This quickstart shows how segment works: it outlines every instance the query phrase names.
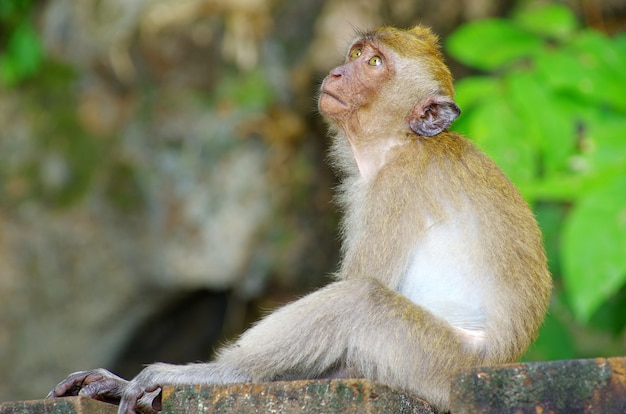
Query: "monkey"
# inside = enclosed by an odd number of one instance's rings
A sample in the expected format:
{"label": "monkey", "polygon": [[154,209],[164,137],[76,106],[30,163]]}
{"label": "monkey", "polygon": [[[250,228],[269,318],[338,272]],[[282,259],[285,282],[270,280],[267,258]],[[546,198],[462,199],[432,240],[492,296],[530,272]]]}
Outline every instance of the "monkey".
{"label": "monkey", "polygon": [[50,392],[49,397],[76,395],[119,401],[119,413],[159,410],[159,389],[166,385],[224,383],[327,378],[367,378],[420,397],[442,412],[448,410],[450,389],[456,372],[469,367],[517,361],[535,339],[548,307],[552,284],[539,228],[529,205],[497,165],[466,138],[448,128],[461,112],[454,100],[453,78],[443,59],[437,36],[429,28],[419,25],[406,30],[386,26],[359,34],[349,47],[343,64],[331,70],[321,84],[317,107],[329,125],[331,140],[330,158],[340,177],[336,200],[343,213],[341,224],[341,259],[333,282],[268,314],[231,344],[222,348],[212,362],[185,365],[151,364],[129,382],[103,369],[73,373]]}

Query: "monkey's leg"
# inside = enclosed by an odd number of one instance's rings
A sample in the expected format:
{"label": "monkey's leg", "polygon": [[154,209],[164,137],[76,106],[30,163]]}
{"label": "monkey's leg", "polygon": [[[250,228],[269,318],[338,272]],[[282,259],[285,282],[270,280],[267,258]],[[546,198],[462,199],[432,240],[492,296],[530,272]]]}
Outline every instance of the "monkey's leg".
{"label": "monkey's leg", "polygon": [[120,406],[120,412],[132,412],[134,401],[146,391],[152,391],[165,384],[192,384],[274,380],[281,378],[316,378],[331,370],[345,367],[370,379],[380,381],[394,387],[412,392],[441,408],[447,408],[450,380],[456,369],[480,363],[481,352],[464,344],[452,327],[402,296],[388,289],[374,279],[353,279],[334,283],[272,313],[242,335],[238,341],[221,351],[215,362],[180,366],[161,364],[151,365],[129,383]]}
{"label": "monkey's leg", "polygon": [[334,283],[278,310],[245,333],[234,345],[223,350],[217,359],[218,363],[236,368],[255,381],[271,380],[285,376],[289,378],[316,378],[330,371],[346,369],[368,379],[376,380],[397,388],[415,393],[440,407],[447,407],[450,382],[456,370],[483,362],[484,348],[466,343],[453,327],[403,296],[389,289],[376,280],[367,278],[346,280]]}

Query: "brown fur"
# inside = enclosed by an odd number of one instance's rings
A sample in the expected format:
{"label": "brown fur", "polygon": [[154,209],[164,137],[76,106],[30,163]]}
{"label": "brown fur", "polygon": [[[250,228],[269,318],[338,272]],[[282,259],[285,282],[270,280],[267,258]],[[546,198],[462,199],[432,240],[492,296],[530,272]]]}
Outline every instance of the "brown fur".
{"label": "brown fur", "polygon": [[[364,34],[352,44],[342,76],[338,81],[333,69],[322,87],[322,98],[327,91],[349,105],[347,112],[326,114],[334,126],[333,162],[345,177],[337,198],[345,213],[342,226],[344,259],[337,275],[339,279],[374,278],[394,291],[400,292],[415,253],[433,227],[452,222],[460,239],[469,241],[462,248],[486,273],[467,275],[487,290],[483,302],[485,324],[478,330],[484,338],[478,341],[468,341],[453,330],[435,337],[424,336],[421,331],[434,322],[423,310],[408,305],[403,311],[415,321],[412,326],[420,346],[431,350],[428,358],[432,364],[433,349],[441,349],[443,359],[455,361],[453,365],[433,363],[431,373],[423,359],[415,358],[416,366],[403,362],[420,375],[407,376],[413,381],[409,389],[445,409],[445,387],[437,388],[431,396],[416,377],[428,373],[426,382],[446,382],[455,370],[465,365],[509,362],[518,359],[535,338],[546,310],[551,289],[551,281],[539,231],[532,213],[519,193],[494,163],[461,136],[443,129],[433,137],[422,136],[406,128],[407,119],[423,113],[424,102],[449,105],[453,98],[452,77],[442,60],[436,38],[429,29],[419,26],[408,31],[385,27]],[[344,90],[351,91],[368,82],[369,68],[348,58],[354,48],[371,49],[373,54],[382,54],[388,65],[387,74],[374,74],[371,81],[378,84],[374,93],[365,88],[368,104],[350,106],[350,96],[343,96]],[[458,359],[470,343],[475,347],[465,360]],[[367,168],[371,154],[380,161],[374,162],[375,168]],[[397,386],[401,373],[391,383]],[[320,109],[324,113],[324,101],[320,99]],[[457,217],[472,222],[470,226]],[[382,77],[387,83],[377,83]],[[388,116],[374,116],[383,112]]]}
{"label": "brown fur", "polygon": [[121,398],[120,413],[131,413],[137,406],[148,407],[155,395],[144,395],[166,384],[189,384],[351,376],[362,376],[419,395],[441,410],[448,409],[450,384],[457,370],[477,365],[515,361],[534,340],[547,308],[551,285],[540,233],[533,216],[520,194],[494,163],[461,136],[446,129],[460,112],[453,100],[452,79],[440,53],[435,34],[420,26],[407,31],[386,27],[362,34],[350,47],[345,64],[330,71],[321,88],[319,108],[330,122],[334,141],[331,158],[342,177],[337,199],[345,214],[342,224],[343,258],[334,282],[272,313],[223,350],[214,362],[181,366],[153,363],[129,383],[101,369],[72,374],[49,394],[54,397],[79,393],[95,398]]}

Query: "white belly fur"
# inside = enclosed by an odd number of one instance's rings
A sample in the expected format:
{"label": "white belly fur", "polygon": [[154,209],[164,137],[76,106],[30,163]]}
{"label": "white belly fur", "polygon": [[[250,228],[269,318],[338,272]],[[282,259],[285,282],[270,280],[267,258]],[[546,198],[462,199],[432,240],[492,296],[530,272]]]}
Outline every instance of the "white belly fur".
{"label": "white belly fur", "polygon": [[426,235],[417,246],[399,291],[415,303],[420,305],[458,329],[460,334],[472,343],[481,342],[485,335],[486,317],[484,310],[484,293],[483,284],[489,280],[489,269],[481,258],[481,241],[480,233],[469,214],[455,216],[454,222],[436,223],[429,228]]}

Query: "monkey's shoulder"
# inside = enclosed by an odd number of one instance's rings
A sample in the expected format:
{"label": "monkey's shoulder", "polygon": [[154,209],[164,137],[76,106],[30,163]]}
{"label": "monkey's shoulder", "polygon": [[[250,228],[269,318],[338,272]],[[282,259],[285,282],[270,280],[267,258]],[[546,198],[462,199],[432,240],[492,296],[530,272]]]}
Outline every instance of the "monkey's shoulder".
{"label": "monkey's shoulder", "polygon": [[453,131],[445,131],[433,137],[420,137],[416,142],[420,151],[431,160],[436,160],[440,159],[458,161],[468,157],[489,158],[473,142],[461,134]]}
{"label": "monkey's shoulder", "polygon": [[481,179],[506,180],[505,175],[495,162],[482,151],[472,142],[459,133],[447,131],[433,137],[424,137],[418,136],[406,145],[395,149],[395,154],[389,157],[392,161],[379,171],[382,176],[397,175],[404,176],[410,180],[422,180],[441,179],[453,182]]}

